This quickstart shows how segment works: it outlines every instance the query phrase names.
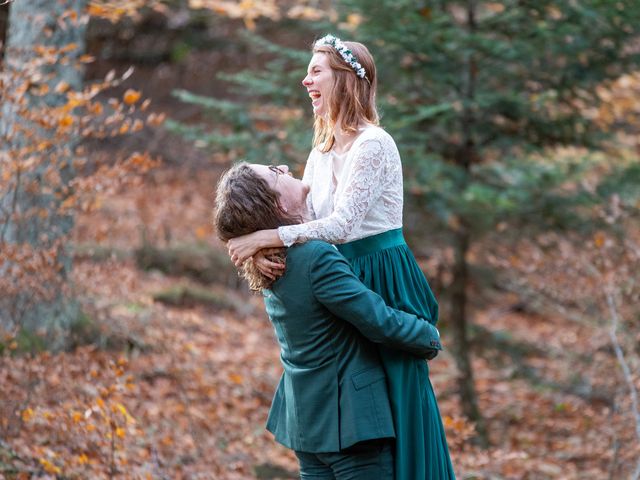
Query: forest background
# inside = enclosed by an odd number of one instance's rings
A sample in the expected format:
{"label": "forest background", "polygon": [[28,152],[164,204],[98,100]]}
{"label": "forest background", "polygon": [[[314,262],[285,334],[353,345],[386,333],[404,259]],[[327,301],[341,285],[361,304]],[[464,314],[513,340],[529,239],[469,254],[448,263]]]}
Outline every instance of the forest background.
{"label": "forest background", "polygon": [[440,301],[444,352],[431,362],[431,374],[459,479],[619,479],[640,477],[640,274],[640,173],[638,129],[640,124],[640,6],[634,1],[465,2],[328,0],[287,1],[147,0],[17,0],[0,4],[0,38],[2,42],[0,150],[0,478],[173,478],[198,479],[296,478],[296,459],[263,429],[280,370],[276,341],[259,299],[242,285],[211,227],[215,183],[222,170],[240,158],[263,163],[286,163],[300,176],[311,144],[312,114],[302,80],[313,40],[329,32],[368,44],[378,64],[381,124],[394,136],[403,159],[405,178],[405,234]]}

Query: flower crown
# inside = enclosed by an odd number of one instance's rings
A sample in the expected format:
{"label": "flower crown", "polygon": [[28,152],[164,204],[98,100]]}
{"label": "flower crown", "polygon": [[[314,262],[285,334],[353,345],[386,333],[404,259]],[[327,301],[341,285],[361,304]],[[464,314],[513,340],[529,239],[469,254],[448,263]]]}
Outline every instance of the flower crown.
{"label": "flower crown", "polygon": [[358,77],[362,78],[366,78],[366,71],[358,61],[356,57],[344,44],[340,39],[330,34],[316,41],[315,45],[316,47],[323,46],[331,46],[337,51],[346,63],[350,65]]}

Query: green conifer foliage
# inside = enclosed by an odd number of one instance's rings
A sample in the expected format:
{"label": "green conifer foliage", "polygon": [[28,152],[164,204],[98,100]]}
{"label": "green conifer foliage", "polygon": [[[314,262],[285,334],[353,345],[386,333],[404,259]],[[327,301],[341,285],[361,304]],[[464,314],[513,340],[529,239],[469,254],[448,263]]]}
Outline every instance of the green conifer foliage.
{"label": "green conifer foliage", "polygon": [[[262,37],[246,32],[242,36],[247,45],[267,58],[263,65],[233,74],[222,72],[218,75],[230,84],[230,93],[241,100],[232,101],[198,95],[179,89],[173,93],[184,102],[201,106],[217,127],[210,130],[201,125],[190,125],[170,120],[167,124],[169,129],[184,136],[203,148],[211,151],[228,153],[232,158],[245,160],[253,163],[303,165],[310,150],[313,120],[306,92],[301,85],[310,56],[308,48],[294,49],[275,44]],[[314,34],[308,33],[310,45]],[[289,25],[291,29],[300,28],[299,23],[297,27]],[[305,26],[306,34],[310,26]]]}
{"label": "green conifer foliage", "polygon": [[[600,200],[596,193],[582,188],[562,188],[568,184],[579,185],[579,179],[594,165],[584,158],[555,159],[550,152],[553,147],[572,145],[596,150],[607,138],[594,120],[584,114],[588,107],[599,103],[595,87],[637,67],[639,50],[632,47],[640,29],[640,3],[632,1],[465,1],[383,1],[345,0],[340,3],[344,12],[362,16],[355,36],[371,47],[378,62],[384,126],[395,136],[404,160],[406,184],[418,208],[428,211],[433,222],[428,226],[448,231],[455,255],[451,293],[450,319],[457,342],[455,354],[460,372],[459,387],[466,415],[477,422],[479,435],[486,438],[473,387],[473,376],[468,356],[466,294],[469,272],[466,255],[474,240],[509,224],[521,235],[527,230],[587,227],[579,213]],[[626,162],[620,161],[619,169],[626,168]]]}

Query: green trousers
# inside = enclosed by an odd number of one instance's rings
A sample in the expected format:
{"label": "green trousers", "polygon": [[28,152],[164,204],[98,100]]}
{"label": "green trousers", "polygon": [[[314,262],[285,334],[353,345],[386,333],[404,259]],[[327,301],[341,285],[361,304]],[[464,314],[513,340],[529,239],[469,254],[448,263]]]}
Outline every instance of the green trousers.
{"label": "green trousers", "polygon": [[394,465],[392,451],[393,439],[377,439],[359,443],[340,452],[324,453],[314,453],[295,451],[300,465],[300,480],[394,480]]}

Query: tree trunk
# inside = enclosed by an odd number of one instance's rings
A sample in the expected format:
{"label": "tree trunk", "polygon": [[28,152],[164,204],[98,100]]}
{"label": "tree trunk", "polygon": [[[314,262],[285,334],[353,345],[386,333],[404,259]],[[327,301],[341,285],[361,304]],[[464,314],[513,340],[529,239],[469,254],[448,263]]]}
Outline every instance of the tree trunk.
{"label": "tree trunk", "polygon": [[1,68],[3,56],[4,56],[4,49],[6,38],[6,34],[8,22],[9,3],[5,3],[0,5],[0,68]]}
{"label": "tree trunk", "polygon": [[[477,439],[480,444],[485,447],[489,445],[486,424],[479,410],[470,355],[470,343],[468,338],[467,315],[466,307],[467,303],[468,271],[467,254],[470,247],[471,236],[463,218],[461,225],[454,233],[454,252],[455,256],[453,278],[451,286],[451,315],[456,342],[454,349],[456,361],[459,373],[458,382],[458,389],[464,414],[476,425]],[[477,65],[473,55],[469,54],[466,67],[464,96],[466,101],[461,120],[461,127],[463,134],[463,142],[456,154],[455,162],[464,172],[464,180],[460,183],[461,191],[465,191],[468,185],[472,164],[480,161],[474,136],[475,116],[471,106],[475,100],[476,90]],[[476,2],[472,0],[467,1],[467,24],[470,34],[476,31]]]}
{"label": "tree trunk", "polygon": [[466,257],[470,244],[469,234],[464,230],[455,233],[454,242],[454,251],[455,259],[453,275],[453,280],[450,286],[451,292],[451,318],[453,330],[456,341],[454,347],[454,355],[458,369],[458,391],[460,396],[463,412],[468,419],[475,423],[479,442],[483,446],[488,446],[488,437],[485,422],[479,410],[475,388],[473,371],[469,353],[470,349],[470,343],[468,339],[467,315],[466,310],[467,300],[468,266]]}
{"label": "tree trunk", "polygon": [[[2,189],[0,193],[0,243],[5,251],[28,253],[36,268],[49,269],[28,277],[29,269],[20,269],[17,258],[4,258],[0,268],[2,274],[19,271],[0,295],[0,326],[13,331],[20,330],[45,334],[50,349],[64,346],[66,330],[79,314],[77,304],[68,293],[67,280],[71,267],[71,256],[65,239],[73,225],[73,217],[60,208],[68,191],[67,187],[74,174],[72,160],[77,140],[70,130],[61,135],[58,124],[48,125],[43,121],[53,109],[66,104],[67,98],[61,85],[67,85],[72,90],[80,90],[82,86],[82,71],[75,60],[84,52],[85,14],[86,0],[19,0],[10,4],[3,73],[3,101],[0,122],[0,174]],[[67,47],[67,52],[45,52],[42,47],[56,49]],[[30,85],[23,95],[17,94],[23,85]],[[54,61],[42,61],[48,55],[58,59]]]}

